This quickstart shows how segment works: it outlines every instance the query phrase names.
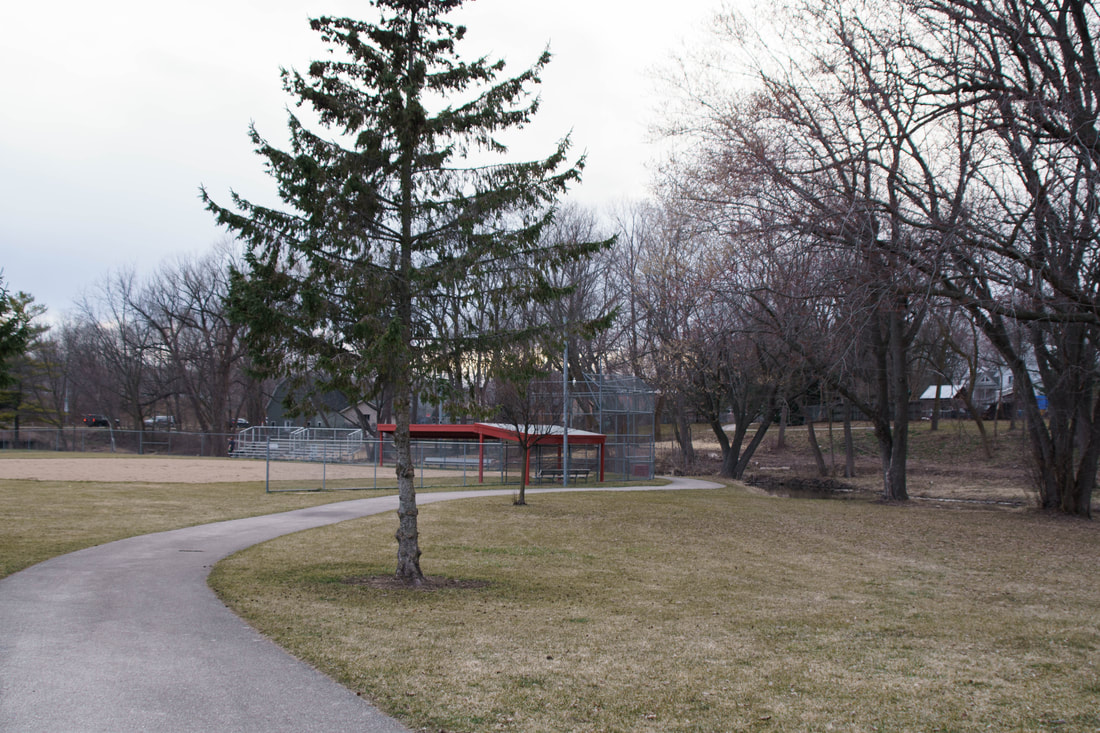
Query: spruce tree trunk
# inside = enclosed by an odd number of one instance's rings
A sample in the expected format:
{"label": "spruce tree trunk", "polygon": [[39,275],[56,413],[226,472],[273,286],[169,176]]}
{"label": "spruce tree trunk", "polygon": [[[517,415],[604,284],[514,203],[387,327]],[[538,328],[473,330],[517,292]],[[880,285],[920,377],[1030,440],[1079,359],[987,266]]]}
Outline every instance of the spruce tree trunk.
{"label": "spruce tree trunk", "polygon": [[421,554],[418,541],[418,509],[416,504],[415,475],[412,459],[410,433],[410,391],[407,384],[399,384],[397,388],[394,401],[396,423],[394,437],[396,452],[399,507],[398,508],[399,527],[395,536],[399,545],[395,579],[414,585],[421,583],[424,579],[419,563]]}
{"label": "spruce tree trunk", "polygon": [[[395,575],[398,580],[414,585],[424,582],[419,563],[421,553],[418,540],[418,515],[411,450],[412,382],[409,373],[409,365],[412,360],[412,339],[411,326],[413,309],[412,284],[413,218],[413,160],[421,131],[412,124],[401,130],[400,216],[401,226],[399,277],[396,283],[396,300],[400,334],[400,353],[394,355],[395,364],[394,377],[395,446],[397,453],[397,470],[399,505],[398,511],[399,525],[396,535],[398,543],[398,561]],[[419,29],[414,8],[408,28],[408,48],[415,48]],[[412,110],[420,110],[419,100],[411,92],[406,99],[406,106]],[[414,78],[415,53],[408,53],[408,78]]]}

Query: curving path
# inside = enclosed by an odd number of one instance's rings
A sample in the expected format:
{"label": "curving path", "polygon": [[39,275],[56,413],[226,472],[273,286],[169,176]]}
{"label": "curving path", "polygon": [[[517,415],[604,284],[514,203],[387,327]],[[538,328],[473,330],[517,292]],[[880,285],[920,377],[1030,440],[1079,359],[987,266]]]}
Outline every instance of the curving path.
{"label": "curving path", "polygon": [[[57,557],[0,580],[0,731],[58,733],[194,732],[199,731],[274,733],[347,732],[385,733],[409,730],[322,674],[294,658],[252,629],[218,601],[205,583],[210,567],[218,560],[254,544],[286,534],[398,508],[396,495],[342,502],[266,516],[228,521],[131,538]],[[600,489],[528,489],[529,494],[559,491],[623,491],[716,488],[718,483],[677,478],[667,486]],[[464,498],[511,495],[513,489],[419,494],[419,505]]]}

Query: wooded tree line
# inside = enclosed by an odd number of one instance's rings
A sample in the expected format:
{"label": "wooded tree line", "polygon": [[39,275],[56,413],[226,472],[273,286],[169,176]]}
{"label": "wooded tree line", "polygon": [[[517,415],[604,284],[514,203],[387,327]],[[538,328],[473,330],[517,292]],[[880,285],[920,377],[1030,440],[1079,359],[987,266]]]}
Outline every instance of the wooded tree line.
{"label": "wooded tree line", "polygon": [[[880,448],[885,498],[904,501],[910,401],[925,385],[973,383],[991,363],[1011,372],[1043,507],[1087,516],[1100,458],[1100,402],[1096,394],[1100,272],[1096,258],[1100,75],[1094,43],[1099,22],[1093,1],[897,0],[885,3],[832,0],[784,9],[773,26],[725,13],[699,56],[682,60],[665,132],[676,150],[659,168],[652,199],[599,212],[566,206],[544,221],[506,213],[495,228],[477,229],[469,217],[500,203],[488,198],[453,213],[456,226],[445,236],[477,242],[478,259],[455,260],[434,231],[431,294],[405,316],[417,331],[405,335],[417,366],[411,392],[492,410],[494,375],[511,359],[508,345],[474,335],[539,333],[540,370],[559,370],[566,340],[571,372],[628,372],[660,390],[659,412],[678,439],[683,460],[692,461],[691,423],[706,422],[723,448],[723,474],[740,477],[765,433],[787,414],[836,403],[852,418],[871,421]],[[36,342],[41,405],[80,386],[79,409],[127,416],[135,424],[175,400],[207,431],[234,415],[258,419],[265,392],[250,372],[241,319],[229,318],[229,253],[165,268],[148,283],[122,272],[82,301],[76,315]],[[315,308],[292,344],[278,328],[266,331],[266,354],[292,355],[280,368],[354,395],[392,393],[392,374],[347,346],[357,338],[387,355],[385,306],[369,288],[357,294],[360,310],[332,310],[331,289],[321,298],[316,275],[362,266],[351,256],[324,254],[335,229],[297,260],[297,280],[280,280]],[[305,219],[239,219],[238,230],[257,240],[327,217],[337,229],[355,224],[353,207],[305,203]],[[254,133],[257,150],[285,169],[283,185],[292,189],[304,157],[284,157]],[[293,125],[299,151],[340,159],[335,147]],[[520,243],[526,260],[492,256],[493,236]],[[289,88],[306,98],[325,100],[305,79],[288,76]],[[454,274],[477,264],[476,289]],[[564,161],[564,146],[539,170],[546,175]],[[265,265],[261,257],[236,270],[256,276]],[[444,216],[426,203],[427,220]],[[236,308],[247,305],[242,281]],[[54,374],[45,364],[71,364]]]}
{"label": "wooded tree line", "polygon": [[262,386],[249,374],[240,325],[229,317],[226,305],[230,267],[235,256],[230,245],[221,245],[206,254],[165,263],[151,277],[141,278],[131,270],[120,270],[91,288],[62,320],[48,329],[38,318],[24,355],[12,362],[13,388],[9,388],[10,421],[58,427],[79,424],[85,414],[106,416],[111,427],[142,430],[155,415],[173,416],[178,427],[209,434],[227,434],[238,417],[261,419],[264,407]]}
{"label": "wooded tree line", "polygon": [[[785,359],[786,373],[763,371],[765,384],[778,385],[803,373],[856,407],[874,426],[882,458],[885,498],[904,500],[909,402],[917,385],[916,365],[928,336],[967,324],[984,338],[1012,373],[1015,397],[1023,409],[1042,506],[1088,515],[1100,454],[1100,405],[1096,391],[1100,269],[1097,256],[1100,73],[1094,41],[1100,28],[1095,3],[1081,0],[900,0],[883,4],[831,0],[788,9],[770,35],[734,15],[724,15],[714,53],[685,65],[679,83],[686,104],[667,130],[683,142],[660,182],[666,199],[695,235],[726,251],[721,290],[730,296],[743,323],[724,331],[719,341],[747,331]],[[1036,396],[1047,395],[1045,420]]]}

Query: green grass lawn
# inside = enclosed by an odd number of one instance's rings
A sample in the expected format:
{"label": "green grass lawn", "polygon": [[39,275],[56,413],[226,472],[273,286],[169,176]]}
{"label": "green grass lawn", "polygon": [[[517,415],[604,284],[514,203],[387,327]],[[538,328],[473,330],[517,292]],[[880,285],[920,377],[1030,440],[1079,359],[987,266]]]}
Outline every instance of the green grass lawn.
{"label": "green grass lawn", "polygon": [[1018,510],[881,505],[873,502],[780,500],[729,487],[718,491],[533,496],[531,507],[514,507],[505,499],[464,501],[421,507],[424,572],[457,582],[433,591],[397,591],[367,580],[393,573],[393,516],[373,517],[277,539],[221,562],[211,583],[226,602],[281,644],[412,726],[431,731],[727,731],[1100,730],[1100,532],[1094,523]]}

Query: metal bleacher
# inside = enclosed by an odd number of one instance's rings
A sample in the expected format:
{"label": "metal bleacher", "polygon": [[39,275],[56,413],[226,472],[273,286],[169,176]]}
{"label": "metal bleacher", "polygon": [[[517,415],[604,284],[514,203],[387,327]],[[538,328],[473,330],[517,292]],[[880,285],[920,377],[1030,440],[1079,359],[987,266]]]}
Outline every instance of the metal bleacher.
{"label": "metal bleacher", "polygon": [[361,429],[305,427],[252,426],[235,435],[230,455],[236,458],[268,459],[283,461],[318,461],[333,462],[350,461],[362,456],[366,448]]}

